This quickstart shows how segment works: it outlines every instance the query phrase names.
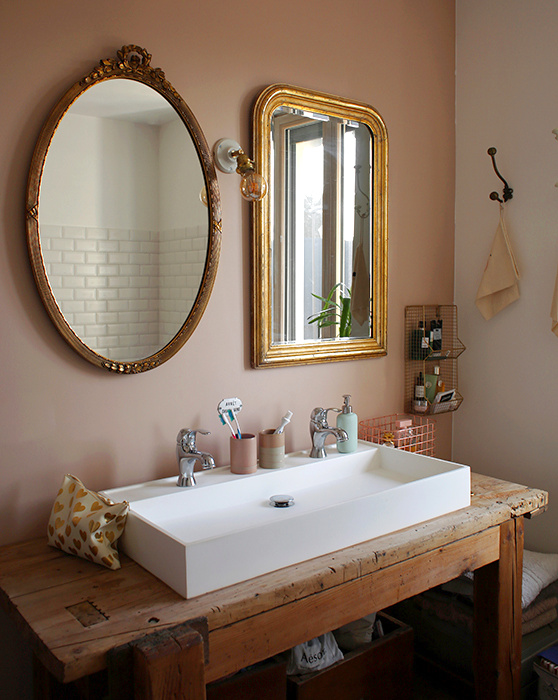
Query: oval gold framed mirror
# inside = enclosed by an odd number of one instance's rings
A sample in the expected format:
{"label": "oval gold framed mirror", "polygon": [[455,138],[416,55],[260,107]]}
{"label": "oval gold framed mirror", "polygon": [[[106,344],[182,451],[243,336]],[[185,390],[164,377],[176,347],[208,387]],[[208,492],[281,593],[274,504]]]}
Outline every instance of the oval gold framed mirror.
{"label": "oval gold framed mirror", "polygon": [[255,160],[269,184],[269,196],[254,205],[252,248],[252,338],[251,359],[253,367],[270,367],[358,359],[385,355],[387,351],[387,217],[388,143],[387,130],[381,116],[370,106],[330,95],[278,83],[265,89],[255,104],[253,118]]}
{"label": "oval gold framed mirror", "polygon": [[221,245],[221,217],[219,191],[211,153],[202,131],[187,104],[167,80],[162,70],[151,66],[151,55],[138,46],[131,45],[120,48],[115,58],[104,59],[60,99],[42,129],[32,159],[27,191],[27,240],[33,272],[43,304],[61,335],[82,357],[97,366],[116,373],[139,373],[156,367],[174,355],[192,334],[205,310],[214,283]]}

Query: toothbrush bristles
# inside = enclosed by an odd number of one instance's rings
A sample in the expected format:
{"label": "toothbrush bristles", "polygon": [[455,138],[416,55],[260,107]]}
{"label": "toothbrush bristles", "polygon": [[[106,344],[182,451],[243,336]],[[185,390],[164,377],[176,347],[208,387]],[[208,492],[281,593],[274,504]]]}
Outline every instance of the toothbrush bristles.
{"label": "toothbrush bristles", "polygon": [[226,425],[229,429],[233,437],[236,438],[238,437],[235,432],[227,416],[219,411],[218,410],[218,414],[223,425]]}

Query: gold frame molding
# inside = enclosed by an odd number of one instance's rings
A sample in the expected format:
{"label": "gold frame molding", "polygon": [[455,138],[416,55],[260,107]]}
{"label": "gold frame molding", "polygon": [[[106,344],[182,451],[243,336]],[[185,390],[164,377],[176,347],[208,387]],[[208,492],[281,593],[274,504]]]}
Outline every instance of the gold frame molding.
{"label": "gold frame molding", "polygon": [[369,105],[284,84],[276,84],[268,87],[259,96],[253,109],[253,151],[259,171],[269,180],[271,172],[271,116],[280,105],[362,122],[370,129],[374,139],[372,178],[373,225],[372,234],[373,265],[372,290],[373,305],[371,338],[342,338],[294,343],[272,343],[272,289],[270,252],[271,248],[270,196],[254,204],[252,222],[251,270],[252,318],[251,364],[254,368],[275,367],[360,359],[387,355],[387,292],[388,230],[387,226],[388,146],[387,129],[380,115]]}
{"label": "gold frame molding", "polygon": [[[41,131],[32,158],[27,188],[26,209],[27,242],[32,269],[41,299],[52,321],[66,342],[82,357],[97,366],[118,374],[134,374],[153,369],[169,359],[180,350],[196,328],[206,308],[215,280],[221,245],[221,211],[219,190],[212,155],[203,133],[195,117],[183,99],[167,80],[163,71],[150,65],[151,55],[144,49],[135,45],[126,45],[117,51],[116,58],[102,59],[90,73],[71,87],[63,96],[50,114]],[[48,280],[42,253],[38,218],[41,178],[47,153],[57,127],[69,108],[81,94],[95,84],[115,78],[123,78],[138,81],[150,87],[162,95],[174,108],[184,124],[194,143],[203,173],[207,195],[208,211],[208,247],[203,275],[194,304],[183,324],[175,336],[162,348],[148,357],[135,361],[125,362],[115,361],[98,354],[84,343],[68,324],[58,305]]]}

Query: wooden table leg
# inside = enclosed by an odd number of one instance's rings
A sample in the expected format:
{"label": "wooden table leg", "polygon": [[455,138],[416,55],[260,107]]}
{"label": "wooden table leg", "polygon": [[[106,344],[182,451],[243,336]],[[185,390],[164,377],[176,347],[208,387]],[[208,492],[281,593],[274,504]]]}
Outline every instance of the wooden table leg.
{"label": "wooden table leg", "polygon": [[208,654],[207,618],[196,618],[180,625],[147,635],[137,640],[111,650],[107,655],[109,699],[114,700],[166,700],[173,698],[184,700],[205,700],[205,664]]}
{"label": "wooden table leg", "polygon": [[204,648],[202,636],[191,628],[159,640],[156,635],[152,635],[134,645],[134,676],[135,700],[168,700],[168,698],[179,698],[183,700],[205,700]]}
{"label": "wooden table leg", "polygon": [[523,549],[523,517],[508,520],[500,526],[500,556],[499,560],[476,570],[474,580],[474,661],[476,696],[478,700],[520,700],[521,644],[521,596]]}

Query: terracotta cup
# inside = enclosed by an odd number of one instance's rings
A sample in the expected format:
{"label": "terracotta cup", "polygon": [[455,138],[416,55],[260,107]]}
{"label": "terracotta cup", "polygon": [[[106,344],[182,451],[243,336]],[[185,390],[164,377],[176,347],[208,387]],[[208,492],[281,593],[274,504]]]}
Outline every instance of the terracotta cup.
{"label": "terracotta cup", "polygon": [[283,464],[285,453],[285,433],[275,434],[274,429],[270,429],[259,432],[259,467],[267,469],[280,468]]}
{"label": "terracotta cup", "polygon": [[257,468],[257,442],[255,434],[241,433],[241,439],[230,437],[230,464],[231,472],[237,474],[246,474],[256,472]]}

